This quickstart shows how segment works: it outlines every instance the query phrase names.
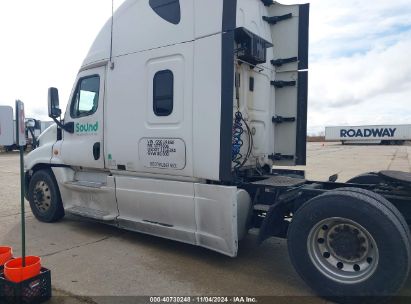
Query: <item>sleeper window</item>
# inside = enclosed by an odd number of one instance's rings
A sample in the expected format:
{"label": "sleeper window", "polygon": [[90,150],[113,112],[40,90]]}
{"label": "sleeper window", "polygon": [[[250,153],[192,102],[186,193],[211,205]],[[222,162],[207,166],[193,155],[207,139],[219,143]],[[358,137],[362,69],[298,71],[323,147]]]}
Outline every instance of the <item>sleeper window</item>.
{"label": "sleeper window", "polygon": [[92,76],[80,79],[77,85],[76,91],[72,101],[71,110],[71,118],[77,118],[91,115],[96,112],[98,106],[100,85],[100,77],[97,75]]}
{"label": "sleeper window", "polygon": [[154,113],[158,116],[168,116],[172,113],[173,109],[174,87],[174,77],[172,71],[168,70],[158,71],[154,76],[153,83],[153,107]]}
{"label": "sleeper window", "polygon": [[167,21],[173,24],[177,24],[179,23],[181,19],[181,15],[180,6],[179,0],[150,0],[149,3],[150,6],[155,12],[157,14],[162,18]]}

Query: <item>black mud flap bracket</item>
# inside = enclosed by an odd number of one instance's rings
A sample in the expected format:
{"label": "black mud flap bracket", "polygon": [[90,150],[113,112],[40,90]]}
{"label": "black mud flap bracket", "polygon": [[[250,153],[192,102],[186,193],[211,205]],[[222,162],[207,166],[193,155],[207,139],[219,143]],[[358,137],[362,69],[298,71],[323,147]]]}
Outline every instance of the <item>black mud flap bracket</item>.
{"label": "black mud flap bracket", "polygon": [[286,238],[288,229],[290,222],[285,220],[284,216],[289,212],[290,206],[294,202],[300,198],[301,193],[298,189],[290,191],[279,196],[277,202],[270,206],[266,215],[262,223],[259,231],[258,242],[260,244],[268,238],[271,237],[275,237]]}
{"label": "black mud flap bracket", "polygon": [[291,63],[298,62],[298,58],[296,57],[292,57],[288,58],[284,58],[273,60],[271,60],[271,64],[276,67],[280,67],[285,64]]}
{"label": "black mud flap bracket", "polygon": [[287,14],[279,16],[273,16],[271,17],[263,16],[262,19],[267,22],[271,25],[274,25],[278,23],[279,22],[293,18],[292,17],[292,13],[288,13],[290,14]]}
{"label": "black mud flap bracket", "polygon": [[294,117],[289,117],[277,116],[273,116],[272,118],[272,122],[275,123],[280,124],[278,123],[291,122],[295,122],[296,120],[296,118]]}
{"label": "black mud flap bracket", "polygon": [[260,244],[270,237],[279,237],[284,238],[286,237],[289,225],[289,222],[284,220],[285,206],[282,204],[278,204],[270,207],[270,208],[260,228],[258,238],[258,243]]}
{"label": "black mud flap bracket", "polygon": [[276,81],[271,81],[271,85],[272,85],[276,88],[293,87],[295,87],[297,83],[295,82],[297,81],[284,81],[278,80]]}

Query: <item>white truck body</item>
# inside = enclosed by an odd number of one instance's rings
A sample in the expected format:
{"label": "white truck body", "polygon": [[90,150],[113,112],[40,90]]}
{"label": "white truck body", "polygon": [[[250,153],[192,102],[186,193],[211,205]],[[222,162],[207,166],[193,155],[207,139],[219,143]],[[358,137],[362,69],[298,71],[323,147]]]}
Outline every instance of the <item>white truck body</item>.
{"label": "white truck body", "polygon": [[411,140],[411,125],[372,125],[368,126],[340,126],[326,127],[325,132],[325,139],[328,141],[341,141],[345,143],[376,143],[378,144],[382,142],[402,142]]}
{"label": "white truck body", "polygon": [[[91,218],[132,230],[202,246],[233,257],[237,254],[238,241],[245,234],[251,201],[250,195],[233,184],[237,168],[233,160],[233,114],[240,110],[244,118],[240,162],[245,161],[240,170],[258,170],[264,166],[305,164],[307,103],[308,5],[268,5],[259,0],[185,0],[167,1],[127,0],[101,30],[84,61],[74,85],[64,117],[64,124],[73,126],[74,132],[60,131],[55,124],[40,136],[40,146],[25,158],[26,173],[30,175],[39,168],[50,166],[56,178],[66,212]],[[261,41],[254,51],[260,55],[266,50],[265,62],[251,63],[239,57],[239,45],[250,38]],[[262,18],[292,14],[274,26]]]}
{"label": "white truck body", "polygon": [[273,165],[304,165],[306,156],[308,37],[309,8],[307,4],[285,6],[269,0],[126,0],[98,35],[77,76],[63,120],[56,88],[49,88],[49,115],[56,123],[40,135],[40,146],[26,156],[25,181],[31,209],[36,218],[44,222],[58,221],[67,213],[89,218],[122,228],[201,246],[232,257],[237,256],[239,240],[252,228],[258,229],[258,243],[272,237],[287,238],[290,260],[306,283],[330,300],[341,299],[347,304],[351,296],[362,296],[354,302],[364,301],[364,296],[389,295],[397,292],[407,280],[411,262],[410,236],[405,217],[411,222],[409,209],[411,174],[388,171],[363,174],[350,180],[348,184],[336,182],[338,175],[331,176],[328,182],[308,181],[301,170],[273,169]]}

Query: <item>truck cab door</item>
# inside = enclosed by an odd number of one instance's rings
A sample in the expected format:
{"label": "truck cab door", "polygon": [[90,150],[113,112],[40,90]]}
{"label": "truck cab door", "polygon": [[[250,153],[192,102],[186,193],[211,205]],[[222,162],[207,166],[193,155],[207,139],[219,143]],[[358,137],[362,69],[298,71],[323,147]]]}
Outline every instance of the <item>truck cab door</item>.
{"label": "truck cab door", "polygon": [[268,14],[262,18],[269,24],[272,38],[274,59],[273,57],[270,63],[274,69],[274,78],[271,84],[275,100],[275,104],[274,115],[272,119],[274,130],[274,153],[271,155],[274,165],[306,165],[306,159],[307,113],[308,56],[309,4],[297,5],[282,5],[275,2],[269,5],[267,10]]}
{"label": "truck cab door", "polygon": [[63,141],[61,147],[61,158],[66,165],[88,168],[104,168],[103,137],[103,130],[105,79],[105,67],[99,67],[80,72],[77,78],[76,83],[69,101],[67,107],[64,120],[64,124],[73,126],[73,133],[63,131]]}

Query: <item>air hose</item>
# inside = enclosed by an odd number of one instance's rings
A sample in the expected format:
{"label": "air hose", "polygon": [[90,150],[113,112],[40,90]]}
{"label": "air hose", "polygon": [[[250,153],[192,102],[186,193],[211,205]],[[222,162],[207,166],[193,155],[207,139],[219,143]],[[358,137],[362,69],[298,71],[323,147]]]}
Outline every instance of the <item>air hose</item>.
{"label": "air hose", "polygon": [[232,160],[235,164],[235,168],[239,168],[241,165],[242,154],[241,153],[241,149],[244,143],[242,139],[241,138],[244,131],[242,122],[243,120],[242,112],[238,111],[235,113],[235,117],[234,121],[233,126],[232,153]]}

